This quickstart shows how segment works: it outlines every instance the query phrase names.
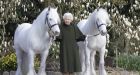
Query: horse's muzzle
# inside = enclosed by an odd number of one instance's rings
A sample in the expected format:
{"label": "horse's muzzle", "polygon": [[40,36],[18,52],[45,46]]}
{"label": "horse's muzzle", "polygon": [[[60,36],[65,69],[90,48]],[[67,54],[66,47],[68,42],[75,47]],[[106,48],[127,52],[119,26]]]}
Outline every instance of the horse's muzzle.
{"label": "horse's muzzle", "polygon": [[101,30],[101,35],[104,36],[108,33],[105,31],[106,32],[102,31]]}
{"label": "horse's muzzle", "polygon": [[59,36],[60,34],[60,32],[56,31],[54,33],[55,36]]}

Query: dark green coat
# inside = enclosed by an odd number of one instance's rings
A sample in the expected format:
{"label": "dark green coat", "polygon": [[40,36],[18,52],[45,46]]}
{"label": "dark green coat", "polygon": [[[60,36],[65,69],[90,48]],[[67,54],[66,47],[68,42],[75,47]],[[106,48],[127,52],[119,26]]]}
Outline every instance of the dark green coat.
{"label": "dark green coat", "polygon": [[68,72],[72,73],[73,72],[80,72],[81,70],[81,66],[79,54],[79,49],[77,43],[77,41],[82,41],[86,38],[85,37],[80,31],[76,25],[72,25],[74,24],[67,26],[69,25],[65,25],[64,22],[61,26],[60,24],[60,36],[56,39],[60,41],[60,68],[61,72],[65,73]]}

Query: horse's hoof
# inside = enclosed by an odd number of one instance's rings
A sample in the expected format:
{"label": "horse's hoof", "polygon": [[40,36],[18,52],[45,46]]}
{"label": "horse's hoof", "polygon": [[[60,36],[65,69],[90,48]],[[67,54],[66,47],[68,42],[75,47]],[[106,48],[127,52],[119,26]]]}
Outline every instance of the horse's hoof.
{"label": "horse's hoof", "polygon": [[90,72],[84,72],[83,75],[90,75]]}
{"label": "horse's hoof", "polygon": [[107,75],[106,71],[105,70],[101,72],[100,71],[99,75]]}
{"label": "horse's hoof", "polygon": [[81,73],[75,73],[75,75],[84,75],[84,72],[79,72]]}
{"label": "horse's hoof", "polygon": [[26,74],[28,75],[34,75],[35,73],[31,71]]}
{"label": "horse's hoof", "polygon": [[46,75],[46,72],[39,72],[38,75]]}

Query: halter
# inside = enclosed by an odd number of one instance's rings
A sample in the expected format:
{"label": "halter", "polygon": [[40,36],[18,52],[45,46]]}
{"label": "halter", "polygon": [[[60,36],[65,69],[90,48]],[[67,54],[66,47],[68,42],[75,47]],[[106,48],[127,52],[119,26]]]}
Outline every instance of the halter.
{"label": "halter", "polygon": [[47,13],[46,16],[45,21],[45,25],[47,22],[49,29],[49,31],[48,32],[52,40],[56,39],[55,38],[55,36],[52,36],[53,32],[52,33],[52,28],[57,25],[59,24],[55,24],[51,25],[48,18],[49,13]]}
{"label": "halter", "polygon": [[96,20],[96,24],[99,31],[99,28],[103,25],[107,26],[105,25],[107,24],[101,23],[103,24],[98,24]]}
{"label": "halter", "polygon": [[45,22],[46,25],[46,21],[50,30],[56,25],[57,25],[59,24],[55,24],[51,25],[48,18],[49,13],[47,13],[46,15]]}
{"label": "halter", "polygon": [[[96,24],[99,32],[99,28],[103,25],[107,26],[105,25],[107,24],[103,24],[103,23],[99,25],[96,20]],[[101,33],[96,33],[98,34],[96,34],[92,36],[97,36]]]}

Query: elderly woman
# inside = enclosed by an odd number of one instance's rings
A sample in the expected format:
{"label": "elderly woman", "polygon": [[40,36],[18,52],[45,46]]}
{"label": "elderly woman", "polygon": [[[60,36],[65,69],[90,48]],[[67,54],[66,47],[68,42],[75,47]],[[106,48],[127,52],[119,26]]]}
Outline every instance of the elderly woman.
{"label": "elderly woman", "polygon": [[64,75],[70,75],[74,73],[75,72],[80,72],[81,70],[81,66],[79,54],[79,51],[77,43],[79,41],[84,41],[85,37],[80,31],[77,26],[78,25],[75,25],[72,23],[73,19],[73,15],[70,13],[65,13],[63,16],[63,21],[61,26],[60,24],[60,36],[56,38],[56,41],[60,41],[60,69],[63,74]]}

